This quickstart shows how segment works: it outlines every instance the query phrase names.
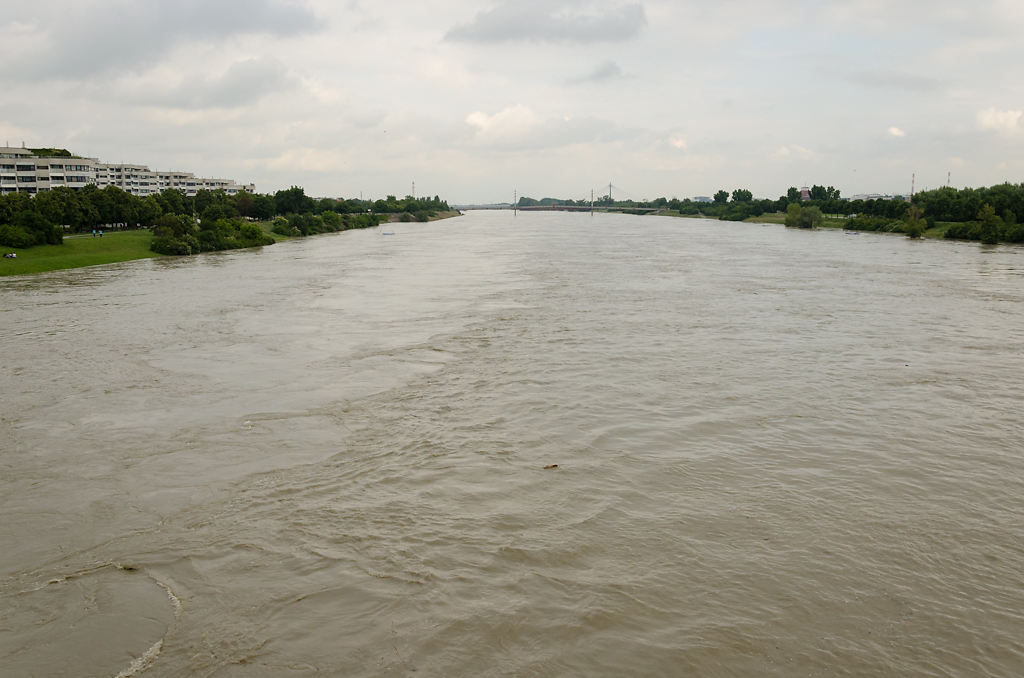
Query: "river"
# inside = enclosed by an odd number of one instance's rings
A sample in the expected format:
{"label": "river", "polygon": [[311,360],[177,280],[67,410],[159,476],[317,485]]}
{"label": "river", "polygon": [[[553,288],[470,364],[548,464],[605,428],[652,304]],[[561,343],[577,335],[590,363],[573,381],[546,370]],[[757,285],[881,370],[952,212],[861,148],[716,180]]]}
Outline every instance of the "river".
{"label": "river", "polygon": [[1024,666],[1024,249],[650,216],[471,212],[460,218],[289,241],[259,250],[141,261],[0,280],[0,671],[5,676],[866,676],[1021,676]]}

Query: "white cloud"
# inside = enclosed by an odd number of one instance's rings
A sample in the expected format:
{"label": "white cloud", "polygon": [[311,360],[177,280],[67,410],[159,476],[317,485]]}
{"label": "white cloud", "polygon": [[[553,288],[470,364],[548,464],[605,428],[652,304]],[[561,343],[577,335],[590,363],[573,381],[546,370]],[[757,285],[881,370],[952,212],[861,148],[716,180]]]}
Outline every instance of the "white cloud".
{"label": "white cloud", "polygon": [[1020,110],[999,110],[995,108],[988,108],[977,113],[977,122],[980,129],[988,131],[994,131],[1003,134],[1018,134],[1024,131],[1023,121],[1024,111]]}
{"label": "white cloud", "polygon": [[773,154],[776,158],[785,159],[796,156],[798,159],[806,161],[814,159],[817,155],[815,151],[800,145],[791,144],[779,147]]}
{"label": "white cloud", "polygon": [[624,74],[620,66],[615,61],[607,61],[599,66],[589,73],[585,75],[569,79],[567,84],[603,83],[624,77]]}
{"label": "white cloud", "polygon": [[893,137],[901,138],[906,136],[906,132],[900,128],[891,125],[888,129],[888,134]]}
{"label": "white cloud", "polygon": [[527,107],[520,104],[500,111],[492,115],[479,111],[471,112],[466,118],[466,122],[476,129],[476,137],[481,141],[488,144],[513,142],[524,139],[542,124],[543,118]]}
{"label": "white cloud", "polygon": [[478,12],[470,23],[458,25],[446,34],[447,39],[459,41],[495,43],[525,40],[543,42],[616,42],[631,39],[639,33],[646,23],[644,8],[638,3],[579,2],[568,0],[505,0],[493,8]]}
{"label": "white cloud", "polygon": [[465,121],[473,130],[473,145],[518,151],[542,148],[551,149],[587,143],[596,144],[615,142],[633,134],[628,130],[624,130],[607,121],[589,117],[575,118],[571,116],[542,116],[526,106],[520,104],[492,114],[476,111],[466,116]]}

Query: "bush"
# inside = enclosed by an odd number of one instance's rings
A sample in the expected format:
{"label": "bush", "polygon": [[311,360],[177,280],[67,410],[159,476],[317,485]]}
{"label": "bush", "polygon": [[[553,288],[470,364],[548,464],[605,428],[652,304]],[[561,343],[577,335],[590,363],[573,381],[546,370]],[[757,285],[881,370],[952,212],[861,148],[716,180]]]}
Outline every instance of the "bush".
{"label": "bush", "polygon": [[193,236],[189,235],[177,238],[166,236],[155,236],[152,240],[150,246],[151,251],[161,254],[170,255],[187,255],[200,252],[199,244]]}
{"label": "bush", "polygon": [[885,217],[862,215],[848,219],[843,226],[848,230],[879,232],[905,232],[905,224],[901,221],[890,219]]}
{"label": "bush", "polygon": [[824,217],[819,208],[815,206],[804,207],[795,203],[790,203],[787,208],[785,223],[786,227],[794,227],[808,229],[820,226],[824,219]]}
{"label": "bush", "polygon": [[5,224],[0,226],[0,245],[18,248],[25,248],[30,247],[35,244],[35,237],[24,229],[20,227]]}
{"label": "bush", "polygon": [[944,238],[949,239],[976,240],[980,240],[981,236],[981,224],[975,220],[969,222],[955,223],[951,225],[946,232]]}
{"label": "bush", "polygon": [[14,216],[11,225],[31,235],[33,239],[33,245],[50,244],[61,244],[63,239],[63,232],[61,228],[54,224],[38,213],[33,211],[22,211]]}
{"label": "bush", "polygon": [[301,232],[296,228],[291,225],[288,219],[279,216],[274,219],[271,231],[280,235],[292,237],[296,237],[301,235]]}

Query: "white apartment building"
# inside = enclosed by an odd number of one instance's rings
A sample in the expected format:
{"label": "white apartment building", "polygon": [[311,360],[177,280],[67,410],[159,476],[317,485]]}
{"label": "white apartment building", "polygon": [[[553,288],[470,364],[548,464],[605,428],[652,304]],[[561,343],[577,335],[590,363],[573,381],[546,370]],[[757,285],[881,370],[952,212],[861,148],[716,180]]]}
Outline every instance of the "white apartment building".
{"label": "white apartment building", "polygon": [[232,195],[243,191],[255,193],[255,184],[239,184],[232,180],[197,177],[192,173],[177,171],[154,171],[143,165],[119,163],[102,163],[96,158],[38,156],[28,149],[5,146],[0,148],[0,193],[23,192],[33,194],[61,186],[77,189],[93,184],[100,188],[115,186],[131,194],[143,197],[158,193],[168,188],[175,188],[192,197],[200,190],[221,190]]}

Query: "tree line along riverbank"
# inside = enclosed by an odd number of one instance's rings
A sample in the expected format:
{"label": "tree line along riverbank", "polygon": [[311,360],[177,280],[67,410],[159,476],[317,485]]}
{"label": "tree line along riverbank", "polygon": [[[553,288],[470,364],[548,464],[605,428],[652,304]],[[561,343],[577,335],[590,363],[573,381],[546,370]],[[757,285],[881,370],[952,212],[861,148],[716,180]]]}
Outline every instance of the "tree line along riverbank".
{"label": "tree line along riverbank", "polygon": [[116,187],[89,187],[79,190],[60,188],[30,196],[24,193],[0,195],[0,244],[6,257],[0,260],[0,275],[14,275],[108,263],[164,255],[183,255],[273,244],[276,240],[375,226],[384,221],[425,221],[455,214],[441,198],[390,197],[374,201],[308,197],[300,186],[267,194],[227,194],[222,191],[200,191],[193,197],[173,188],[145,197],[134,196]]}
{"label": "tree line along riverbank", "polygon": [[957,189],[948,187],[916,193],[909,201],[904,197],[845,200],[836,188],[816,185],[810,188],[806,200],[799,189],[791,187],[777,199],[755,199],[749,189],[719,190],[713,197],[702,200],[658,198],[650,201],[613,200],[607,195],[595,200],[575,200],[519,198],[518,207],[545,206],[612,207],[624,211],[635,210],[639,213],[709,218],[727,221],[754,221],[785,224],[795,227],[812,228],[822,226],[840,227],[849,230],[903,233],[911,237],[927,237],[981,241],[987,243],[1024,243],[1024,184],[1004,183],[990,187]]}

